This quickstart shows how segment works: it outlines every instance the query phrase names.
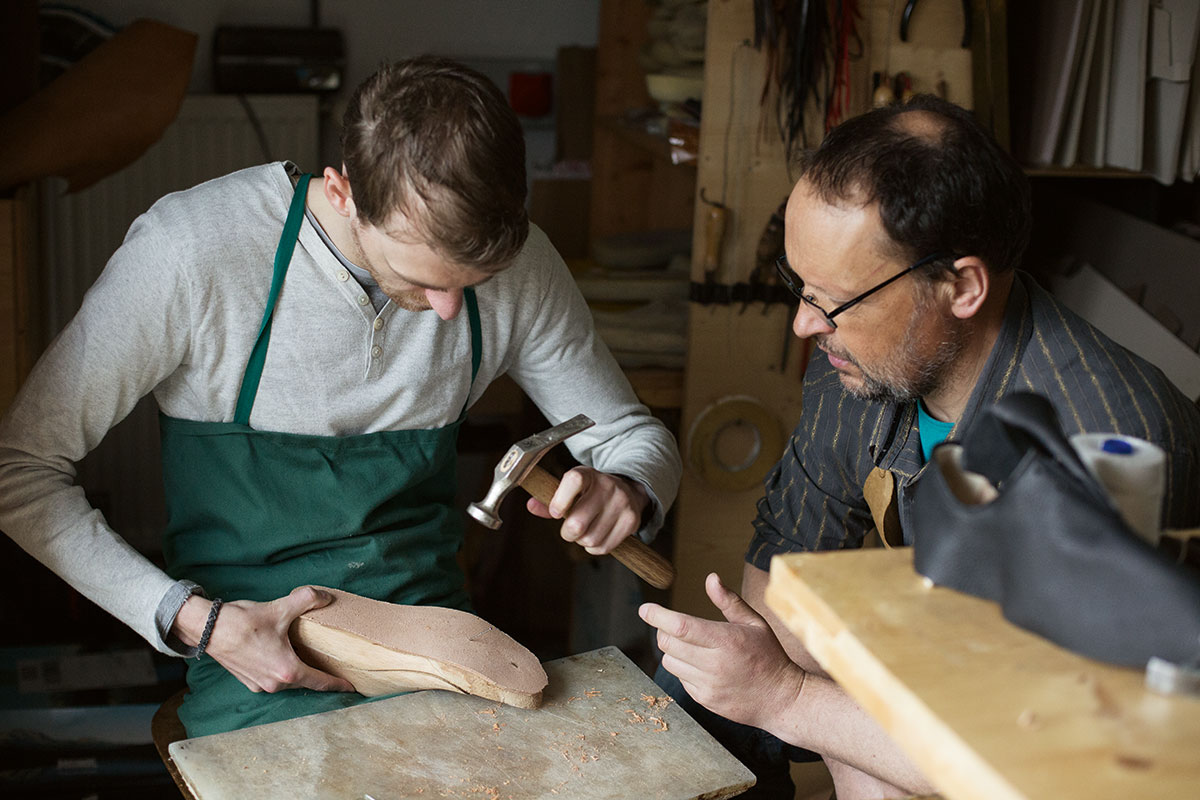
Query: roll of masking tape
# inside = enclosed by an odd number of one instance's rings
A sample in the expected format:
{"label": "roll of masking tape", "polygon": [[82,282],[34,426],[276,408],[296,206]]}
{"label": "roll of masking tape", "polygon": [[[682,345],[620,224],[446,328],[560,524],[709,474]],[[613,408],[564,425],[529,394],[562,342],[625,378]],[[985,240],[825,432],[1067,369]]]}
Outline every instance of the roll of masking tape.
{"label": "roll of masking tape", "polygon": [[781,456],[784,444],[783,429],[776,415],[754,398],[746,396],[730,396],[719,400],[702,410],[691,425],[687,439],[688,460],[695,472],[710,486],[733,491],[743,490],[758,486]]}
{"label": "roll of masking tape", "polygon": [[1115,434],[1086,433],[1070,436],[1070,442],[1083,462],[1104,487],[1116,507],[1131,528],[1152,545],[1157,545],[1161,532],[1161,510],[1165,489],[1165,454],[1162,449],[1151,443],[1137,438]]}

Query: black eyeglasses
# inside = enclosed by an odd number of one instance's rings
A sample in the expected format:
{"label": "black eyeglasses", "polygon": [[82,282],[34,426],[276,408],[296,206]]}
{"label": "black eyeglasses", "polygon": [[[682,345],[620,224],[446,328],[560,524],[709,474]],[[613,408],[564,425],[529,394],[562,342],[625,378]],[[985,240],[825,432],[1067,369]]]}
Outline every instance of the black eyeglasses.
{"label": "black eyeglasses", "polygon": [[785,286],[798,298],[821,314],[826,323],[836,330],[837,325],[833,318],[859,303],[871,295],[920,267],[940,259],[957,257],[950,253],[939,252],[925,257],[891,277],[837,307],[828,313],[809,296],[804,293],[804,281],[791,269],[785,254],[778,257],[775,262],[777,271]]}

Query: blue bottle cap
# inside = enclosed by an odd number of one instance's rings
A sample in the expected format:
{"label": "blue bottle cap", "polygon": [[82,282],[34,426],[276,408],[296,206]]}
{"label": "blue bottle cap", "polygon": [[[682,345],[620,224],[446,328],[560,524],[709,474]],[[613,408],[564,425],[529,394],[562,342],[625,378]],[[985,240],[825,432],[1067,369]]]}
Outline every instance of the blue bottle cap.
{"label": "blue bottle cap", "polygon": [[1128,442],[1124,440],[1115,438],[1109,438],[1103,442],[1101,448],[1104,452],[1125,455],[1132,454],[1134,450],[1133,446]]}

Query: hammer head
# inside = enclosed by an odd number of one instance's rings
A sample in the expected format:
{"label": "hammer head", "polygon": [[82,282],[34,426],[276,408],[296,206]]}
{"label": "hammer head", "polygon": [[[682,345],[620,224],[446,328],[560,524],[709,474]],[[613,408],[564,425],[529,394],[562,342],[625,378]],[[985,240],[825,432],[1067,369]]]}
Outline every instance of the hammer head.
{"label": "hammer head", "polygon": [[587,415],[580,414],[558,425],[519,441],[508,450],[495,469],[492,483],[484,499],[468,505],[468,512],[475,520],[492,529],[500,528],[499,506],[510,491],[520,484],[547,451],[562,441],[595,424]]}

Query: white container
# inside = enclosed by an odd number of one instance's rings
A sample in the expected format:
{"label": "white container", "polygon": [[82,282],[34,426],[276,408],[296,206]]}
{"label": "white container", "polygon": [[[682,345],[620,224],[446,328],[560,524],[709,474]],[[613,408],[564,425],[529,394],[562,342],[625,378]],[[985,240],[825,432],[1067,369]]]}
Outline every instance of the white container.
{"label": "white container", "polygon": [[1161,532],[1162,503],[1165,492],[1165,453],[1154,444],[1137,438],[1116,434],[1087,433],[1070,436],[1070,442],[1091,473],[1099,480],[1130,527],[1152,545],[1157,546]]}

